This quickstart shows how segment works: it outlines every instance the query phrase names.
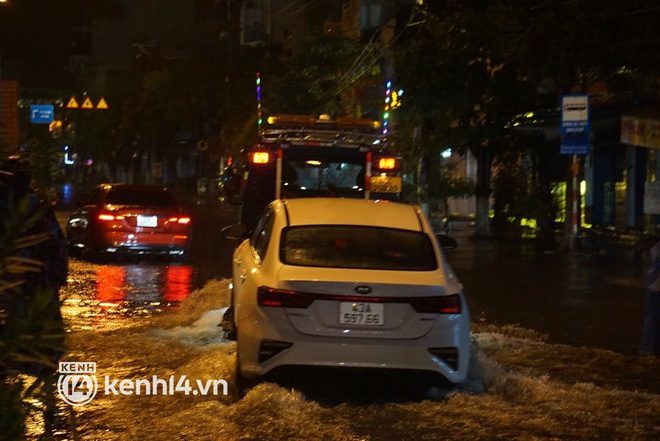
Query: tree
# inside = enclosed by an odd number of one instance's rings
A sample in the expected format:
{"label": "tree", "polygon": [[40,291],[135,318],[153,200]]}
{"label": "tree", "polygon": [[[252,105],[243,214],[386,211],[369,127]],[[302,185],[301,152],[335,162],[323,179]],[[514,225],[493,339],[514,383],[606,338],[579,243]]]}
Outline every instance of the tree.
{"label": "tree", "polygon": [[350,115],[360,117],[363,113],[361,100],[356,99],[356,91],[368,86],[380,85],[380,75],[375,69],[378,58],[371,54],[375,46],[360,47],[353,39],[337,36],[322,36],[309,39],[305,45],[304,51],[282,67],[286,69],[281,74],[270,97],[271,101],[269,108],[273,113],[320,114],[325,113],[335,116]]}
{"label": "tree", "polygon": [[435,154],[449,147],[463,153],[470,149],[478,161],[476,193],[477,199],[477,235],[491,236],[488,218],[492,161],[499,152],[511,146],[509,123],[514,117],[532,106],[535,90],[521,63],[521,43],[520,25],[513,20],[500,2],[474,2],[446,2],[434,4],[434,9],[417,9],[422,20],[413,36],[396,51],[396,69],[399,83],[406,93],[406,103],[400,110],[400,119],[408,121],[407,125],[416,125],[422,148],[415,153],[420,158],[426,153]]}
{"label": "tree", "polygon": [[[584,91],[598,81],[612,86],[608,89],[619,94],[617,98],[631,101],[633,91],[652,78],[657,78],[660,64],[654,57],[648,57],[649,50],[660,46],[655,24],[660,11],[650,0],[642,0],[633,3],[608,0],[566,1],[532,0],[523,4],[509,0],[448,0],[440,2],[426,2],[428,6],[416,8],[418,26],[413,36],[398,49],[396,59],[398,82],[406,91],[406,103],[399,116],[416,127],[423,147],[415,151],[419,157],[449,147],[463,151],[470,149],[478,159],[477,208],[477,234],[489,234],[487,214],[492,160],[505,151],[520,151],[520,143],[513,123],[519,115],[536,110],[540,106],[557,108],[561,93]],[[542,97],[537,91],[542,84],[547,93]]]}

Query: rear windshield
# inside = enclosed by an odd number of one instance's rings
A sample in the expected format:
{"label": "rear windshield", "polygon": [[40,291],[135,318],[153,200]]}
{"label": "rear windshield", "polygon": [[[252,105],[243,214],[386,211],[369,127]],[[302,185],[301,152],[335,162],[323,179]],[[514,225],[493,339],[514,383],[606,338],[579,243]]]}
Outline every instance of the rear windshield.
{"label": "rear windshield", "polygon": [[364,164],[357,164],[345,162],[339,160],[335,161],[313,158],[314,159],[287,161],[283,163],[282,172],[282,194],[284,198],[305,197],[354,197],[359,198],[363,197],[365,177],[364,172]]}
{"label": "rear windshield", "polygon": [[384,228],[357,226],[301,226],[299,227],[288,227],[283,230],[280,246],[280,260],[286,264],[300,266],[410,271],[430,271],[438,268],[433,246],[429,237],[421,232]]}
{"label": "rear windshield", "polygon": [[137,206],[160,207],[176,207],[177,203],[173,197],[165,191],[159,190],[124,188],[117,188],[109,191],[106,197],[106,204],[115,205],[128,205]]}

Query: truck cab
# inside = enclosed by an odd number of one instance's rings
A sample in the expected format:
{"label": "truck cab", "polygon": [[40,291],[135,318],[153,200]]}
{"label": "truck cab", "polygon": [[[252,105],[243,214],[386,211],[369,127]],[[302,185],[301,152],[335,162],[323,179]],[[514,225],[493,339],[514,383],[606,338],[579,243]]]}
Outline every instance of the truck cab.
{"label": "truck cab", "polygon": [[268,118],[268,128],[262,132],[260,142],[248,152],[241,188],[242,199],[241,222],[252,231],[257,218],[266,206],[275,199],[287,199],[311,197],[328,197],[389,200],[400,201],[402,192],[401,157],[387,153],[385,140],[379,133],[380,123],[373,120],[341,117],[332,119],[324,115],[318,118],[310,115],[276,115]]}

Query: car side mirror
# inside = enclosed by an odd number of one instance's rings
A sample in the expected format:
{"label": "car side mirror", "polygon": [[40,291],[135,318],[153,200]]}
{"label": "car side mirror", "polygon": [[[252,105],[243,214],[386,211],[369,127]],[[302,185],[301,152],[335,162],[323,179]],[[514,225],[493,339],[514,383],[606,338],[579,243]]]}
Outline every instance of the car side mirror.
{"label": "car side mirror", "polygon": [[223,228],[221,231],[223,237],[228,240],[241,240],[245,239],[249,237],[249,232],[246,226],[242,224],[234,224]]}
{"label": "car side mirror", "polygon": [[457,248],[458,244],[456,240],[449,236],[442,234],[436,234],[437,239],[440,246],[443,250],[452,250],[456,248]]}

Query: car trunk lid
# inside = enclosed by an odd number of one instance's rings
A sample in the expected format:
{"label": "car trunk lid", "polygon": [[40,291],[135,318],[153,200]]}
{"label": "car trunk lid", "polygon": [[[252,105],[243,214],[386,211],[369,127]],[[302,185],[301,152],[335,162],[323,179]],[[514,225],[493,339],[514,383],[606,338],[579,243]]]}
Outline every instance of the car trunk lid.
{"label": "car trunk lid", "polygon": [[283,266],[279,273],[279,288],[311,295],[315,300],[306,308],[285,308],[287,318],[295,329],[303,334],[324,336],[368,338],[412,339],[421,337],[429,332],[437,319],[437,313],[417,312],[416,305],[425,298],[447,295],[442,283],[443,279],[440,271],[372,271],[345,269]]}

